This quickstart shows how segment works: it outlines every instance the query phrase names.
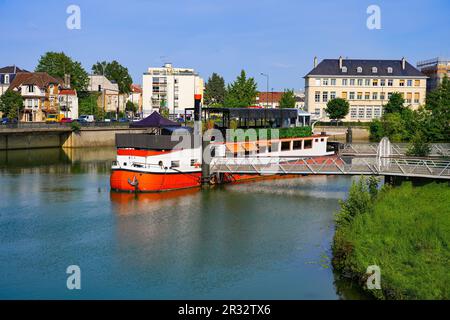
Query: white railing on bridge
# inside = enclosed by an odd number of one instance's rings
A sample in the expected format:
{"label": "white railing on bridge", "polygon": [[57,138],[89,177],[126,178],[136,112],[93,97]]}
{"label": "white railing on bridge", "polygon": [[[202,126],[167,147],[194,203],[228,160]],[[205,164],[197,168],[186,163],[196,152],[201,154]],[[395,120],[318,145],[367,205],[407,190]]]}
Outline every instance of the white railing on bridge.
{"label": "white railing on bridge", "polygon": [[[363,155],[376,155],[378,149],[379,143],[363,143],[359,144],[355,144],[344,144],[340,151],[340,155],[352,155],[356,156]],[[429,156],[439,156],[450,157],[450,143],[437,143],[435,144],[430,144],[431,150]],[[409,144],[405,143],[400,143],[396,144],[391,142],[391,155],[396,156],[405,156],[408,149]]]}

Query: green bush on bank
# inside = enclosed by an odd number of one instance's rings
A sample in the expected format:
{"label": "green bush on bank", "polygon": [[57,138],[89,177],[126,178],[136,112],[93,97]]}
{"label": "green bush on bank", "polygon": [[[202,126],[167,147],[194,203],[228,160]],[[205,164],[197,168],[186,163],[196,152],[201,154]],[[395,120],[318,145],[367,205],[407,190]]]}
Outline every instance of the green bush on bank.
{"label": "green bush on bank", "polygon": [[371,191],[364,180],[353,184],[348,199],[342,203],[342,209],[337,215],[337,225],[333,245],[333,266],[341,275],[352,278],[364,285],[367,277],[365,273],[368,266],[377,264],[381,270],[381,290],[369,290],[376,297],[382,299],[450,299],[450,274],[448,270],[450,259],[450,189],[447,184],[431,184],[420,187],[414,187],[409,183],[404,183],[401,187],[395,188],[384,187],[379,193]]}

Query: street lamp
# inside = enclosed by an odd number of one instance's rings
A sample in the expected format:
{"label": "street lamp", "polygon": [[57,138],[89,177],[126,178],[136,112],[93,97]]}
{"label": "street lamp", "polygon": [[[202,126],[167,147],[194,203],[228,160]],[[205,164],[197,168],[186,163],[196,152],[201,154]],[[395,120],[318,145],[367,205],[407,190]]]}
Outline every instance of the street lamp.
{"label": "street lamp", "polygon": [[269,74],[261,73],[262,76],[266,77],[267,90],[266,93],[266,106],[268,109],[269,105],[268,97],[269,93]]}

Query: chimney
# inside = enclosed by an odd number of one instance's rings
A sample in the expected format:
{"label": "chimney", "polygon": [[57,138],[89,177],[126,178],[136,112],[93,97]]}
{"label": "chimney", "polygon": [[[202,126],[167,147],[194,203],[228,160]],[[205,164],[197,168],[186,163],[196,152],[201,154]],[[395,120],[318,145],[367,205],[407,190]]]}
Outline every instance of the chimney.
{"label": "chimney", "polygon": [[314,58],[314,68],[316,68],[318,63],[318,60],[316,55]]}
{"label": "chimney", "polygon": [[339,69],[341,70],[343,66],[343,59],[341,55],[339,58]]}
{"label": "chimney", "polygon": [[70,82],[70,74],[64,74],[64,85],[66,88],[70,88],[71,83]]}
{"label": "chimney", "polygon": [[405,70],[406,66],[406,59],[403,57],[401,61],[402,61],[402,69]]}

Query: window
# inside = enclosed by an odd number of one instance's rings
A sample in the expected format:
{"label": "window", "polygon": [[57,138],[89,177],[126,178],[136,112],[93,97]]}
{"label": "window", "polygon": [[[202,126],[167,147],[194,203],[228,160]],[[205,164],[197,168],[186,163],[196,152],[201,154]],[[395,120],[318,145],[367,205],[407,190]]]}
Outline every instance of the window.
{"label": "window", "polygon": [[387,94],[387,98],[390,99],[392,95],[392,92],[390,92]]}
{"label": "window", "polygon": [[358,110],[358,118],[360,119],[364,119],[365,113],[365,108],[363,107],[359,107]]}
{"label": "window", "polygon": [[323,79],[323,84],[324,86],[328,86],[328,79]]}
{"label": "window", "polygon": [[412,93],[407,93],[406,96],[406,103],[411,104],[412,102]]}
{"label": "window", "polygon": [[370,94],[371,93],[367,92],[365,94],[365,100],[370,100]]}
{"label": "window", "polygon": [[362,67],[357,67],[357,73],[362,73]]}
{"label": "window", "polygon": [[351,107],[350,112],[351,119],[356,119],[357,117],[357,108],[355,107]]}
{"label": "window", "polygon": [[381,79],[380,82],[380,86],[385,86],[386,84],[386,83],[385,79]]}
{"label": "window", "polygon": [[381,108],[379,107],[375,107],[374,110],[374,117],[376,118],[380,118],[381,116]]}
{"label": "window", "polygon": [[363,84],[363,79],[358,79],[357,82],[358,86],[362,86]]}
{"label": "window", "polygon": [[389,79],[388,82],[388,86],[391,86],[392,88],[393,84],[393,79]]}
{"label": "window", "polygon": [[350,92],[349,94],[349,98],[350,100],[354,100],[355,98],[355,92]]}
{"label": "window", "polygon": [[378,69],[377,71],[377,67],[372,67],[372,73],[377,73]]}
{"label": "window", "polygon": [[347,67],[345,66],[343,66],[341,70],[342,70],[343,73],[347,73]]}
{"label": "window", "polygon": [[289,141],[285,141],[281,143],[281,151],[287,151],[291,150],[291,142]]}
{"label": "window", "polygon": [[378,98],[378,93],[377,92],[373,92],[372,95],[372,100],[377,100]]}
{"label": "window", "polygon": [[328,92],[323,92],[322,97],[322,102],[328,102]]}
{"label": "window", "polygon": [[412,80],[407,80],[407,85],[408,87],[412,87]]}
{"label": "window", "polygon": [[380,94],[380,100],[384,100],[385,98],[385,93],[383,92],[381,93]]}
{"label": "window", "polygon": [[362,92],[358,92],[357,95],[357,100],[362,100],[363,93]]}
{"label": "window", "polygon": [[4,78],[4,84],[9,84],[10,80],[10,78],[9,74],[6,74]]}
{"label": "window", "polygon": [[373,110],[371,106],[367,106],[369,107],[366,107],[366,116],[365,114],[366,119],[371,119],[373,116]]}
{"label": "window", "polygon": [[315,102],[320,102],[320,91],[316,91],[315,94]]}
{"label": "window", "polygon": [[180,166],[180,161],[178,160],[174,161],[171,161],[171,168],[176,168]]}
{"label": "window", "polygon": [[417,87],[421,86],[420,85],[420,80],[415,80],[415,84],[413,84]]}
{"label": "window", "polygon": [[304,140],[304,149],[311,149],[312,147],[312,140]]}
{"label": "window", "polygon": [[28,92],[33,93],[34,91],[34,85],[28,85]]}
{"label": "window", "polygon": [[334,86],[336,85],[336,79],[331,79],[331,85]]}
{"label": "window", "polygon": [[365,86],[370,86],[370,79],[365,79]]}
{"label": "window", "polygon": [[342,97],[343,99],[347,99],[347,92],[342,92]]}
{"label": "window", "polygon": [[355,79],[350,79],[350,86],[354,86],[355,84]]}
{"label": "window", "polygon": [[399,86],[404,87],[405,83],[405,81],[404,80],[400,80],[399,82]]}
{"label": "window", "polygon": [[419,103],[420,95],[419,93],[414,93],[414,103],[418,104]]}
{"label": "window", "polygon": [[297,141],[293,141],[293,150],[298,150],[302,149],[302,140],[295,140]]}
{"label": "window", "polygon": [[320,118],[321,113],[321,109],[319,108],[315,108],[315,112],[314,112],[316,116],[319,116]]}
{"label": "window", "polygon": [[320,86],[321,82],[321,80],[319,79],[315,79],[315,82],[316,86]]}
{"label": "window", "polygon": [[346,79],[342,79],[342,84],[343,86],[347,86],[348,82],[348,80]]}
{"label": "window", "polygon": [[332,91],[331,93],[330,91],[330,98],[331,100],[336,98],[336,92]]}
{"label": "window", "polygon": [[374,79],[372,85],[374,86],[378,86],[378,79]]}
{"label": "window", "polygon": [[392,67],[388,67],[387,70],[387,72],[391,74],[392,72],[393,74],[393,68]]}

